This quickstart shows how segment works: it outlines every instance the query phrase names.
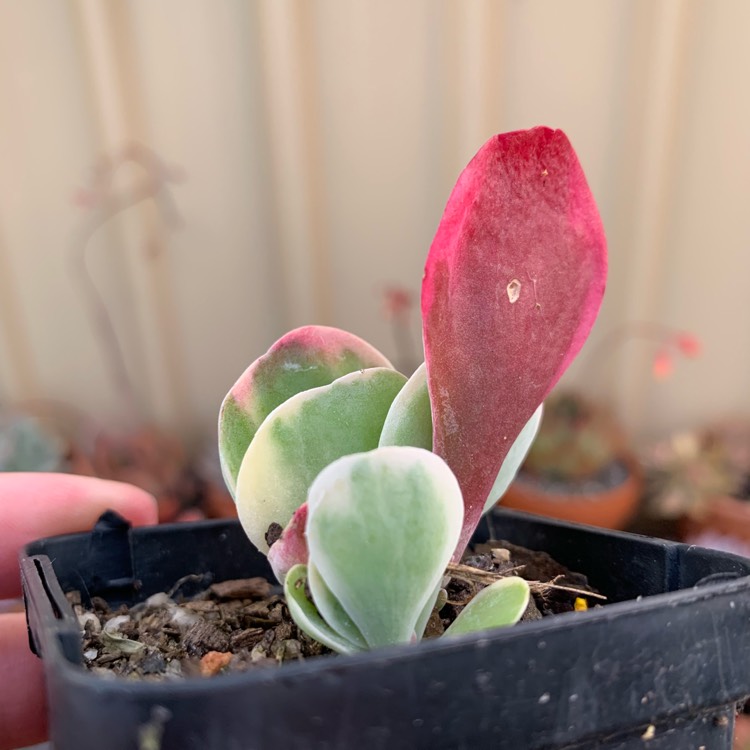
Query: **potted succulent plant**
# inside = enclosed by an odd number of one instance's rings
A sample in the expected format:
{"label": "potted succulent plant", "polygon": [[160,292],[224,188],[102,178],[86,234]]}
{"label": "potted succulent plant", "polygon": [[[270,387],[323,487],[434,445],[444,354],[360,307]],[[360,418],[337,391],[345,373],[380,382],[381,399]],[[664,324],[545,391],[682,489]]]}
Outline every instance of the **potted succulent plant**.
{"label": "potted succulent plant", "polygon": [[502,499],[504,506],[566,520],[614,529],[624,529],[638,508],[642,492],[641,471],[618,422],[609,409],[575,392],[556,393],[545,402],[544,414],[538,433],[518,474]]}
{"label": "potted succulent plant", "polygon": [[677,521],[681,537],[691,542],[745,554],[750,553],[750,508],[747,501],[750,496],[750,423],[746,420],[734,419],[691,431],[682,431],[652,445],[645,451],[642,459],[646,470],[646,481],[649,513],[656,518]]}
{"label": "potted succulent plant", "polygon": [[[508,486],[528,450],[541,418],[541,403],[585,341],[601,303],[606,273],[605,241],[598,213],[573,149],[562,132],[538,128],[494,137],[478,153],[458,179],[428,256],[422,291],[425,363],[407,380],[372,346],[341,330],[311,325],[288,333],[247,369],[222,403],[219,443],[225,479],[236,500],[240,523],[210,522],[132,531],[114,518],[105,518],[92,533],[29,545],[21,562],[33,646],[47,664],[52,733],[57,750],[92,748],[322,748],[582,748],[689,747],[730,748],[734,702],[750,692],[746,671],[734,668],[750,655],[750,634],[716,642],[717,628],[739,629],[750,614],[750,564],[741,558],[508,514],[483,516]],[[139,683],[84,673],[80,627],[63,592],[77,588],[89,596],[149,606],[151,596],[197,576],[217,580],[274,574],[283,586],[285,604],[300,632],[341,655],[207,681]],[[421,640],[429,619],[445,605],[444,588],[470,543],[498,536],[546,552],[586,573],[612,604],[507,628],[526,612],[530,585],[516,575],[471,574],[486,581],[441,637]],[[107,633],[121,648],[140,649],[121,634]]]}

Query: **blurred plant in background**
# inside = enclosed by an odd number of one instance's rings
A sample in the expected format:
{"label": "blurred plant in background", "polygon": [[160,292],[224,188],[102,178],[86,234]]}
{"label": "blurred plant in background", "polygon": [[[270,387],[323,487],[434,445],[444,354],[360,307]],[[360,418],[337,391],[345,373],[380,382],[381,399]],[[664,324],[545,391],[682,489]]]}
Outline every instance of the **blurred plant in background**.
{"label": "blurred plant in background", "polygon": [[610,410],[573,392],[561,392],[547,400],[540,429],[522,468],[527,473],[554,482],[582,482],[596,477],[627,454],[627,443],[624,433]]}
{"label": "blurred plant in background", "polygon": [[649,447],[642,455],[642,461],[646,470],[647,492],[652,512],[660,518],[677,518],[688,516],[699,519],[705,516],[715,498],[725,496],[746,499],[750,496],[750,423],[733,422],[697,430],[680,432]]}
{"label": "blurred plant in background", "polygon": [[65,464],[65,443],[53,432],[47,430],[41,422],[33,417],[22,412],[0,414],[0,472],[48,472],[61,470]]}
{"label": "blurred plant in background", "polygon": [[[589,395],[576,391],[559,391],[547,399],[540,429],[518,476],[507,492],[503,502],[506,506],[578,522],[614,528],[626,527],[639,509],[643,493],[642,471],[636,451],[611,406]],[[589,367],[598,368],[607,363],[629,341],[636,340],[650,344],[653,349],[651,372],[656,380],[665,380],[673,374],[678,357],[698,357],[701,348],[698,340],[689,333],[658,324],[641,322],[623,325],[604,338],[586,355]]]}
{"label": "blurred plant in background", "polygon": [[[140,144],[129,144],[112,154],[102,157],[93,168],[89,184],[75,192],[74,203],[85,212],[73,236],[70,251],[70,267],[86,308],[120,404],[120,415],[116,423],[104,425],[64,404],[47,401],[18,405],[0,414],[0,471],[63,471],[129,482],[151,492],[158,500],[160,521],[184,520],[235,515],[235,505],[225,489],[212,440],[192,451],[177,434],[146,423],[141,414],[121,343],[106,300],[89,272],[87,254],[92,237],[115,216],[149,199],[156,203],[165,231],[175,230],[182,223],[169,186],[185,179],[181,168],[166,165],[153,151]],[[115,175],[128,163],[144,171],[145,178],[129,189],[115,188]]]}

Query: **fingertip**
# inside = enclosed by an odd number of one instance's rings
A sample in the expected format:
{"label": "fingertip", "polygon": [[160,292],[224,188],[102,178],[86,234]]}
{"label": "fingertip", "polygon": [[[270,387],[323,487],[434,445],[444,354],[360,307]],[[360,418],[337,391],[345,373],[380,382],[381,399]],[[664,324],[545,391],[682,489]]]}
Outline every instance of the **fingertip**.
{"label": "fingertip", "polygon": [[0,673],[5,677],[0,682],[0,725],[4,730],[0,735],[0,750],[8,750],[42,742],[47,736],[46,699],[41,661],[31,653],[28,644],[25,615],[18,613],[0,615]]}
{"label": "fingertip", "polygon": [[98,499],[110,509],[120,514],[134,526],[152,525],[158,523],[158,512],[156,499],[152,494],[136,486],[116,481],[100,479],[96,480],[97,486],[91,488],[90,494],[95,494]]}

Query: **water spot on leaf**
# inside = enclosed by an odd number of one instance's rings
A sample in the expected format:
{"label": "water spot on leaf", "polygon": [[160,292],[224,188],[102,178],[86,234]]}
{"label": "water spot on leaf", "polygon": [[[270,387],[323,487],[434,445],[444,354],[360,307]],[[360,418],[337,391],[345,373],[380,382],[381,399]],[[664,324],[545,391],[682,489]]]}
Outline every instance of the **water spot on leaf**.
{"label": "water spot on leaf", "polygon": [[510,303],[513,304],[519,299],[520,295],[521,288],[521,284],[518,279],[514,279],[507,285],[507,292]]}

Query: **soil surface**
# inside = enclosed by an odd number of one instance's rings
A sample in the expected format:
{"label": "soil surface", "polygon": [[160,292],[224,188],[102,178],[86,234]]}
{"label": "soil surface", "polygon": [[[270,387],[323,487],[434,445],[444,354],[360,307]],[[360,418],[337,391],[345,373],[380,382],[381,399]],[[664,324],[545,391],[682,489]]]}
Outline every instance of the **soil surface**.
{"label": "soil surface", "polygon": [[[167,680],[278,666],[284,662],[309,658],[331,652],[298,629],[289,615],[280,587],[262,578],[251,578],[214,584],[197,596],[187,599],[180,595],[181,581],[169,592],[156,594],[139,604],[112,608],[102,599],[94,597],[89,608],[82,607],[80,592],[67,594],[82,627],[84,665],[93,672],[104,677],[122,676],[142,680]],[[518,575],[531,582],[532,598],[522,620],[534,620],[546,616],[598,606],[603,599],[589,584],[584,575],[569,571],[543,552],[531,551],[503,541],[477,546],[458,566],[450,565],[424,637],[439,637],[477,592],[502,575]]]}

